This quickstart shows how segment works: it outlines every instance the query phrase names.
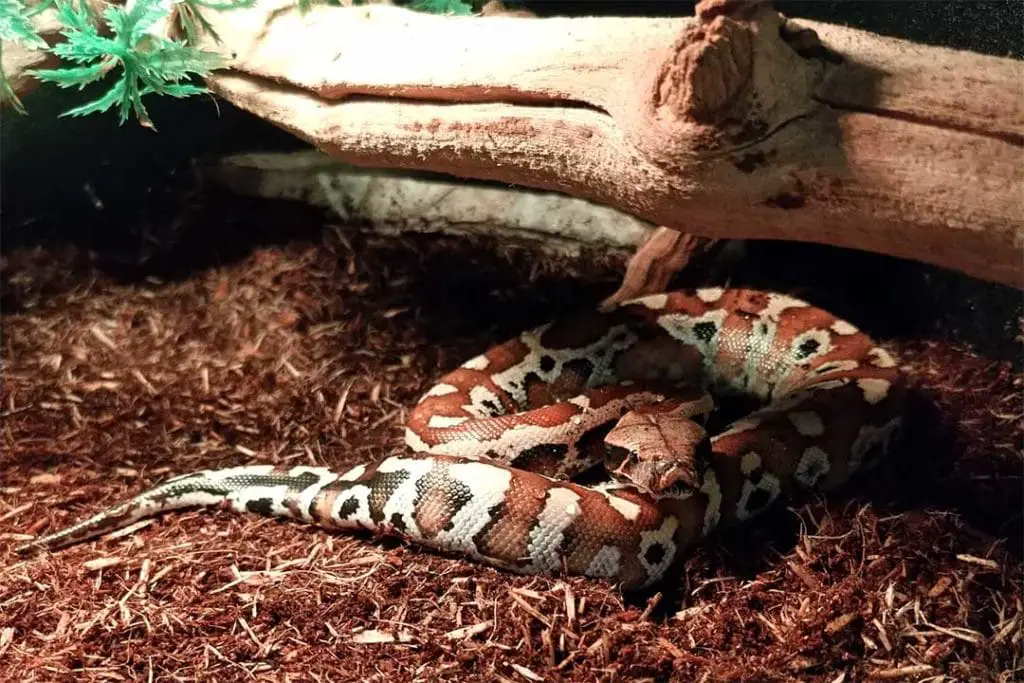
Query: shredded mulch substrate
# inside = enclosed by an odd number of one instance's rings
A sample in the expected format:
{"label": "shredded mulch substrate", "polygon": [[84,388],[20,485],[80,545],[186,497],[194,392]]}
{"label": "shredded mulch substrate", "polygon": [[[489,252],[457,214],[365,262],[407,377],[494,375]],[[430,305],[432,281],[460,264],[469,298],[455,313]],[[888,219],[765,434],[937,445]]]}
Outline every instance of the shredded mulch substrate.
{"label": "shredded mulch substrate", "polygon": [[[404,412],[440,374],[494,343],[561,312],[594,304],[615,290],[621,270],[596,258],[547,259],[488,240],[373,237],[334,225],[320,212],[292,204],[248,200],[206,192],[198,195],[135,255],[58,246],[10,248],[3,263],[3,420],[0,447],[0,680],[434,681],[697,681],[1022,680],[1022,388],[1019,309],[1001,318],[999,303],[1020,293],[963,283],[957,275],[878,257],[806,245],[750,245],[747,259],[724,275],[734,283],[783,288],[848,316],[899,355],[918,387],[906,444],[890,463],[831,495],[792,502],[695,550],[681,575],[642,595],[623,595],[606,583],[575,577],[520,577],[387,539],[324,531],[298,523],[210,510],[171,513],[119,535],[24,559],[12,550],[27,538],[81,519],[175,473],[252,463],[316,464],[344,468],[401,449]],[[706,276],[699,268],[679,278],[683,286]]]}

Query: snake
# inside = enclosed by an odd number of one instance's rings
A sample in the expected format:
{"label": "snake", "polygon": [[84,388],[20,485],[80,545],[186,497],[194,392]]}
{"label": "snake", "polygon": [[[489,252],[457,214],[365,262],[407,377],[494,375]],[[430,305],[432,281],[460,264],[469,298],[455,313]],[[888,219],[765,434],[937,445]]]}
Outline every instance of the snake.
{"label": "snake", "polygon": [[534,328],[490,348],[440,377],[407,412],[404,445],[378,460],[339,471],[324,467],[257,464],[198,471],[175,476],[70,527],[29,540],[18,551],[53,550],[110,532],[174,508],[213,507],[299,521],[328,530],[363,530],[458,556],[513,573],[577,575],[608,580],[628,591],[651,586],[677,567],[692,547],[719,530],[753,519],[783,497],[831,490],[882,461],[901,435],[907,383],[894,357],[849,321],[789,294],[745,288],[703,287],[635,297],[610,310],[583,309]]}

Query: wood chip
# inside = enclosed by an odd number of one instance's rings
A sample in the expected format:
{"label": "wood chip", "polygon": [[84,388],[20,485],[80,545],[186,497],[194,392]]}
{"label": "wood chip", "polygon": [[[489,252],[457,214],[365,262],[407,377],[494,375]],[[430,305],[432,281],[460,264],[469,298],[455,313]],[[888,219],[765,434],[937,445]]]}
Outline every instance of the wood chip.
{"label": "wood chip", "polygon": [[685,653],[670,641],[663,637],[659,636],[658,641],[662,648],[672,656],[677,659],[685,658]]}
{"label": "wood chip", "polygon": [[575,630],[577,617],[575,598],[573,592],[567,583],[564,587],[564,593],[567,621],[567,628],[573,631]]}
{"label": "wood chip", "polygon": [[12,509],[0,516],[0,522],[4,522],[15,517],[21,513],[28,510],[32,507],[32,503],[26,503],[22,505]]}
{"label": "wood chip", "polygon": [[338,424],[343,414],[351,390],[355,382],[354,378],[348,382],[338,399],[332,417],[332,424]]}
{"label": "wood chip", "polygon": [[510,589],[509,596],[521,607],[529,614],[549,628],[551,627],[551,621],[544,616],[537,610],[514,592]]}
{"label": "wood chip", "polygon": [[792,561],[787,562],[789,567],[798,578],[809,588],[813,590],[820,590],[822,583],[815,574],[805,566],[796,563]]}
{"label": "wood chip", "polygon": [[713,606],[706,604],[695,605],[682,609],[675,614],[673,618],[677,620],[684,621],[697,616],[711,609]]}
{"label": "wood chip", "polygon": [[509,666],[526,679],[532,681],[543,681],[544,679],[536,673],[525,667],[514,663],[510,663]]}
{"label": "wood chip", "polygon": [[953,581],[948,576],[944,576],[939,578],[935,585],[929,590],[928,595],[929,598],[934,598],[941,595],[949,588]]}
{"label": "wood chip", "polygon": [[984,640],[984,636],[976,631],[961,627],[955,627],[949,628],[934,624],[928,623],[929,627],[939,632],[957,639],[977,645]]}
{"label": "wood chip", "polygon": [[850,612],[839,617],[829,622],[825,627],[825,632],[830,635],[833,635],[843,629],[860,616],[859,612]]}
{"label": "wood chip", "polygon": [[1001,627],[993,638],[993,643],[998,643],[1005,639],[1010,633],[1014,632],[1019,616],[1014,616],[1013,618],[1009,619],[1007,623]]}
{"label": "wood chip", "polygon": [[641,622],[649,619],[650,615],[658,604],[659,604],[663,596],[662,592],[658,592],[650,599],[640,617]]}
{"label": "wood chip", "polygon": [[125,561],[121,558],[117,557],[102,557],[84,562],[82,566],[89,571],[95,571],[120,565]]}
{"label": "wood chip", "polygon": [[901,667],[872,671],[872,677],[883,679],[896,679],[913,676],[919,676],[933,673],[936,669],[929,665],[920,664],[922,665],[910,665]]}
{"label": "wood chip", "polygon": [[362,644],[399,643],[408,643],[413,641],[412,635],[405,631],[401,631],[396,634],[378,630],[366,630],[353,635],[349,642]]}
{"label": "wood chip", "polygon": [[13,641],[15,634],[15,629],[12,627],[6,627],[0,631],[0,656],[4,656],[3,655]]}
{"label": "wood chip", "polygon": [[102,343],[105,346],[111,350],[117,350],[117,345],[96,325],[90,326],[90,332],[92,336]]}
{"label": "wood chip", "polygon": [[455,640],[471,638],[486,631],[492,627],[494,623],[491,619],[477,624],[467,626],[453,630],[444,634],[445,638]]}
{"label": "wood chip", "polygon": [[967,554],[959,554],[955,556],[960,561],[984,567],[997,571],[1001,568],[998,563],[992,560]]}
{"label": "wood chip", "polygon": [[155,395],[159,392],[156,389],[139,369],[132,369],[131,373],[139,382],[150,395]]}

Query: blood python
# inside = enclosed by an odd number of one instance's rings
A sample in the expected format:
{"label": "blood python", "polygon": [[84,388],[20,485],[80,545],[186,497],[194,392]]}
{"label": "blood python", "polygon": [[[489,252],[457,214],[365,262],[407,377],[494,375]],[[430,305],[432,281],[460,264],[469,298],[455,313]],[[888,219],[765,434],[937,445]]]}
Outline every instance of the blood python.
{"label": "blood python", "polygon": [[[851,323],[788,295],[744,289],[703,288],[641,297],[606,313],[586,311],[529,331],[463,363],[428,390],[407,416],[406,439],[410,452],[338,473],[320,467],[259,465],[202,471],[175,477],[76,525],[32,541],[18,550],[62,547],[173,508],[222,505],[241,512],[293,518],[330,528],[363,529],[391,534],[518,573],[565,572],[609,579],[628,589],[646,586],[661,578],[687,547],[716,529],[757,516],[782,494],[833,488],[886,453],[899,432],[906,388],[894,359]],[[758,405],[709,438],[706,427],[714,407],[711,396],[756,398]],[[589,487],[571,479],[603,468],[612,476]]]}

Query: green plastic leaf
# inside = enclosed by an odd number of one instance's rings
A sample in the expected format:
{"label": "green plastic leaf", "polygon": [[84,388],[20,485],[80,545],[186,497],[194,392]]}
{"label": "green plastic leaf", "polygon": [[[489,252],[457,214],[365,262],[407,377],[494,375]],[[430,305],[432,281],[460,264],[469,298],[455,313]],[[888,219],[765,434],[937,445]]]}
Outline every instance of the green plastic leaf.
{"label": "green plastic leaf", "polygon": [[469,3],[462,0],[414,0],[410,3],[409,8],[418,11],[438,14],[469,15],[473,13],[473,6]]}
{"label": "green plastic leaf", "polygon": [[86,3],[82,0],[76,9],[72,2],[65,0],[59,0],[57,6],[57,15],[63,26],[60,32],[65,37],[65,41],[54,46],[50,52],[63,59],[81,64],[97,59],[102,59],[116,49],[117,42],[100,35],[93,23],[93,13]]}
{"label": "green plastic leaf", "polygon": [[187,1],[181,4],[177,17],[179,26],[184,35],[186,43],[191,44],[198,42],[201,31],[208,33],[217,44],[221,43],[221,38],[212,25],[193,2]]}
{"label": "green plastic leaf", "polygon": [[58,20],[65,26],[60,32],[66,37],[76,33],[86,33],[99,36],[97,30],[93,23],[95,18],[92,10],[84,0],[80,0],[76,7],[73,0],[57,0],[56,4]]}
{"label": "green plastic leaf", "polygon": [[81,106],[73,108],[62,113],[61,116],[78,117],[93,113],[100,113],[108,111],[112,106],[122,100],[124,94],[125,82],[120,79],[114,86],[98,99]]}
{"label": "green plastic leaf", "polygon": [[16,112],[23,115],[27,113],[23,104],[14,91],[4,73],[0,69],[0,103],[5,102],[9,102]]}
{"label": "green plastic leaf", "polygon": [[219,35],[203,14],[200,8],[206,8],[218,11],[251,7],[255,5],[256,0],[178,0],[179,4],[178,8],[177,19],[179,25],[186,38],[186,43],[191,44],[198,42],[200,28],[211,36],[215,42],[219,44],[221,40]]}
{"label": "green plastic leaf", "polygon": [[69,35],[65,41],[54,46],[51,53],[63,59],[81,64],[98,59],[103,59],[113,54],[117,54],[119,46],[116,41],[94,34],[79,33],[75,32]]}
{"label": "green plastic leaf", "polygon": [[228,10],[255,6],[256,0],[228,0],[224,2],[219,2],[215,0],[184,0],[185,4],[204,7],[215,10]]}
{"label": "green plastic leaf", "polygon": [[[122,124],[133,114],[143,126],[154,127],[142,100],[144,96],[154,94],[182,98],[209,92],[207,88],[187,82],[193,77],[207,75],[223,65],[223,58],[217,53],[199,50],[182,41],[170,40],[150,30],[171,10],[166,0],[139,0],[129,11],[119,6],[107,6],[101,16],[109,28],[109,37],[100,35],[83,0],[55,0],[64,26],[62,30],[66,40],[54,48],[54,54],[78,66],[35,71],[36,77],[62,87],[81,87],[100,80],[109,74],[117,76],[110,88],[96,100],[64,112],[61,116],[79,116],[105,112],[116,106]],[[249,3],[253,0],[238,0],[237,4]]]}
{"label": "green plastic leaf", "polygon": [[180,42],[161,39],[158,49],[145,55],[144,62],[147,66],[159,72],[165,78],[172,80],[185,77],[191,74],[206,76],[215,69],[223,65],[224,61],[221,55],[213,52],[197,50]]}
{"label": "green plastic leaf", "polygon": [[[148,31],[169,13],[169,7],[164,4],[163,0],[138,0],[130,12],[125,12],[122,8],[112,6],[107,8],[105,15],[109,13],[108,24],[121,39],[126,47],[136,45],[148,36]],[[114,16],[121,25],[117,29],[111,20]]]}
{"label": "green plastic leaf", "polygon": [[171,96],[177,98],[184,98],[196,95],[207,94],[210,92],[206,87],[190,84],[168,84],[161,87],[160,94]]}
{"label": "green plastic leaf", "polygon": [[50,8],[54,4],[55,0],[45,0],[36,4],[29,12],[29,16],[34,16],[43,12]]}
{"label": "green plastic leaf", "polygon": [[17,43],[32,49],[45,49],[48,45],[38,34],[31,22],[31,14],[27,7],[19,0],[0,0],[0,41]]}
{"label": "green plastic leaf", "polygon": [[104,77],[109,71],[111,67],[108,63],[100,62],[90,66],[43,70],[38,70],[33,73],[40,81],[53,83],[62,88],[77,86],[81,88]]}

